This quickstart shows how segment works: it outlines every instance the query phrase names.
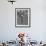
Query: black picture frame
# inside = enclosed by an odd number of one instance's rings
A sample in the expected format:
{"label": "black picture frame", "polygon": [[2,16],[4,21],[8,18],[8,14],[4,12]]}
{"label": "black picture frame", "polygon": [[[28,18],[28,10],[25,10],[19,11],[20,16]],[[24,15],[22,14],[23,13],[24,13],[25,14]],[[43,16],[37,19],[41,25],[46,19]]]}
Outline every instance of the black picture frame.
{"label": "black picture frame", "polygon": [[22,27],[20,28],[25,27],[31,27],[31,9],[29,8],[15,8],[15,27]]}

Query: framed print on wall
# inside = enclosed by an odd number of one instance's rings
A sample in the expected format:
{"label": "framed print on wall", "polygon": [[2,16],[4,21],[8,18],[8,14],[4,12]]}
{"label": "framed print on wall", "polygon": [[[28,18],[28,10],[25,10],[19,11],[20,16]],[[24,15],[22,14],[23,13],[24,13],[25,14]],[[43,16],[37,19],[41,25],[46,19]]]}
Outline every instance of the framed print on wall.
{"label": "framed print on wall", "polygon": [[31,16],[30,18],[31,14],[31,12],[30,8],[15,8],[15,27],[30,27],[31,25],[30,26],[30,22],[31,18],[30,20]]}

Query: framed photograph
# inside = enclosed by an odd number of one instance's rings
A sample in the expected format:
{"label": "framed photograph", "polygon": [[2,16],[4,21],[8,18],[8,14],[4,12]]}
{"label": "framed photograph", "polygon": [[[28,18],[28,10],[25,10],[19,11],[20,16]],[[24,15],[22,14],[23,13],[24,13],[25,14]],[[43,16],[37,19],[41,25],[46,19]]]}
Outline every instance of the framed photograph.
{"label": "framed photograph", "polygon": [[31,12],[30,8],[15,8],[15,26],[18,27],[30,27],[31,25],[30,26],[31,22],[30,24],[31,18],[30,20],[31,16]]}

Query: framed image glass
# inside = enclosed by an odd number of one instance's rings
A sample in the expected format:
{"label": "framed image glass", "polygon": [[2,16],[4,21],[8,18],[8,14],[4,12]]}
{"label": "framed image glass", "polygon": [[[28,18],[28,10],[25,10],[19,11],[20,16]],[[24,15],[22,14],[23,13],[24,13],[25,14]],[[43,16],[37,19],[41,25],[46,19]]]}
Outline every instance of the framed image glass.
{"label": "framed image glass", "polygon": [[31,18],[30,20],[31,16],[30,18],[31,14],[30,15],[31,11],[30,8],[15,8],[15,26],[18,27],[30,27],[31,26],[30,24]]}

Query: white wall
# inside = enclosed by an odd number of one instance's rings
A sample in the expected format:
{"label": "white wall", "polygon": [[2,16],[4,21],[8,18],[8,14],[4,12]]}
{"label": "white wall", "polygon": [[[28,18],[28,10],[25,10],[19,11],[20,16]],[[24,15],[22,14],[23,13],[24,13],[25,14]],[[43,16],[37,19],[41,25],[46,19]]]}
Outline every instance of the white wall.
{"label": "white wall", "polygon": [[[45,6],[45,0],[17,0],[16,3],[13,4],[13,5],[6,0],[0,0],[0,40],[15,40],[17,36],[17,35],[19,32],[23,32],[31,34],[31,38],[34,40],[40,41],[41,40],[46,40],[46,35],[45,37],[46,33],[46,15],[45,11],[46,13]],[[31,8],[31,27],[29,28],[16,28],[15,25],[15,8]]]}

